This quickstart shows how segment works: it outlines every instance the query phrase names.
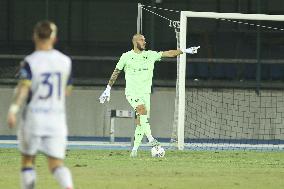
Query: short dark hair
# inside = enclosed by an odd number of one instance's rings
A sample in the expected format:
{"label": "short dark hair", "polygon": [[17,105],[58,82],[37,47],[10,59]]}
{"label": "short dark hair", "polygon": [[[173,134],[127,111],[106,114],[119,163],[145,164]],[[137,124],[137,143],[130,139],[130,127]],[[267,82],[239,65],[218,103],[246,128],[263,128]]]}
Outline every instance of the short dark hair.
{"label": "short dark hair", "polygon": [[57,33],[57,29],[56,25],[52,22],[47,20],[43,21],[41,21],[36,24],[34,28],[34,36],[35,34],[38,38],[43,40],[48,39],[52,37],[55,37]]}

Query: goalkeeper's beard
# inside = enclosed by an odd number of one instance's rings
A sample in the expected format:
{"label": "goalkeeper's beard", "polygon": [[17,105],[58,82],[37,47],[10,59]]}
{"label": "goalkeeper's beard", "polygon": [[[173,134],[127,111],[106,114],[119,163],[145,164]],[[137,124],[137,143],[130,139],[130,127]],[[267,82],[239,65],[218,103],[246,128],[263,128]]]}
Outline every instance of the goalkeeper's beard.
{"label": "goalkeeper's beard", "polygon": [[137,49],[141,51],[145,50],[145,46],[143,46],[137,43]]}

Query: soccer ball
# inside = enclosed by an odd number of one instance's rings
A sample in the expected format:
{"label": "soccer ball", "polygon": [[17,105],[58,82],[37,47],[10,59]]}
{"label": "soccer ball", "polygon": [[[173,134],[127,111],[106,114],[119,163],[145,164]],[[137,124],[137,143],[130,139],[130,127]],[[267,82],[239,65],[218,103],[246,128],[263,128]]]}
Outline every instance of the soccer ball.
{"label": "soccer ball", "polygon": [[163,149],[161,146],[154,146],[153,148],[152,146],[151,153],[152,157],[158,157],[159,158],[164,157],[165,153],[164,147]]}

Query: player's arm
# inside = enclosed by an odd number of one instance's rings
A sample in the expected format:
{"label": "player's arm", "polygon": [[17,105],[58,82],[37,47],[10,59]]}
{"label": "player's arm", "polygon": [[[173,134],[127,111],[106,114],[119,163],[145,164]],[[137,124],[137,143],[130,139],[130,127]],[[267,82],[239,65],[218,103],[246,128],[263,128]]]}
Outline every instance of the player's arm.
{"label": "player's arm", "polygon": [[175,57],[183,53],[180,49],[176,49],[178,50],[171,50],[165,51],[162,53],[162,57]]}
{"label": "player's arm", "polygon": [[108,83],[108,86],[112,87],[115,82],[116,81],[118,77],[121,72],[121,70],[120,70],[116,68],[115,68],[112,74]]}
{"label": "player's arm", "polygon": [[104,103],[106,99],[108,102],[110,99],[110,92],[111,88],[115,82],[117,78],[121,72],[122,71],[117,68],[115,68],[110,78],[107,86],[105,90],[101,95],[99,98],[100,103]]}
{"label": "player's arm", "polygon": [[32,78],[32,72],[28,62],[24,61],[22,61],[20,65],[21,68],[20,68],[18,76],[20,80],[19,81],[17,86],[14,91],[13,99],[8,112],[7,121],[10,128],[14,127],[16,125],[17,117],[16,117],[18,112],[20,109],[24,101],[26,101],[27,97],[28,97],[30,88],[31,88]]}
{"label": "player's arm", "polygon": [[31,81],[29,80],[20,80],[18,84],[16,88],[15,87],[15,92],[13,97],[12,104],[14,104],[20,107],[22,106],[23,102],[27,99],[28,95],[31,85]]}
{"label": "player's arm", "polygon": [[73,86],[72,85],[68,85],[65,90],[65,94],[66,96],[70,96],[73,90]]}
{"label": "player's arm", "polygon": [[12,128],[16,125],[17,119],[16,117],[18,112],[22,105],[26,100],[28,96],[31,85],[31,81],[29,80],[20,80],[20,81],[15,89],[13,99],[8,112],[7,121],[10,128]]}
{"label": "player's arm", "polygon": [[65,96],[70,96],[73,90],[73,79],[72,74],[73,76],[72,71],[72,64],[71,59],[69,59],[70,61],[70,66],[69,75],[67,81],[67,85],[65,89]]}
{"label": "player's arm", "polygon": [[123,69],[125,65],[125,54],[124,54],[120,57],[119,61],[116,66],[109,80],[108,84],[106,88],[99,98],[100,103],[104,103],[106,99],[108,102],[110,99],[110,94],[111,88],[117,79],[119,75]]}
{"label": "player's arm", "polygon": [[171,50],[165,51],[162,53],[162,57],[174,57],[179,56],[179,55],[184,53],[193,54],[197,53],[197,50],[201,47],[199,46],[195,47],[191,47],[186,49],[181,50],[183,49]]}

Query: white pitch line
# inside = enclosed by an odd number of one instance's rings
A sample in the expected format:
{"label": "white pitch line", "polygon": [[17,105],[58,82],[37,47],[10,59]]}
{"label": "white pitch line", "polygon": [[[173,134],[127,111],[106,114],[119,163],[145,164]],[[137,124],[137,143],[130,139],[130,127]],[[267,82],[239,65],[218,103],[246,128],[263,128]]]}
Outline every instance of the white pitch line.
{"label": "white pitch line", "polygon": [[[280,150],[284,150],[284,144],[277,145],[269,144],[242,144],[224,143],[220,144],[208,143],[185,143],[185,147],[188,149],[198,148],[207,150],[205,149],[215,148],[216,150],[225,148],[229,150],[230,148],[233,149],[259,149],[259,150],[263,149],[272,150],[270,149]],[[79,146],[77,147],[83,146],[96,147],[94,146],[103,147],[103,146],[110,147],[115,147],[113,148],[120,147],[131,147],[131,143],[129,142],[118,142],[112,143],[104,141],[68,141],[68,146]],[[0,144],[7,145],[17,145],[19,141],[15,140],[0,140]],[[176,145],[172,143],[161,143],[161,146],[168,147],[176,147]],[[151,146],[147,143],[143,143],[142,145],[141,143],[141,147],[149,147]]]}

